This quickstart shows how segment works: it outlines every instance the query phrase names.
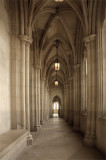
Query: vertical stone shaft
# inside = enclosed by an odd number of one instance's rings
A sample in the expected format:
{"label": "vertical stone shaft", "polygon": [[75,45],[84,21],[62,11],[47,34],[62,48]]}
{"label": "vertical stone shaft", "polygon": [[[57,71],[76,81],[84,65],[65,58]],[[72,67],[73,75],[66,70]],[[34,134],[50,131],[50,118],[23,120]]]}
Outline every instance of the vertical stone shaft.
{"label": "vertical stone shaft", "polygon": [[47,97],[46,92],[46,83],[44,86],[44,94],[45,92],[44,99],[44,119],[46,123],[46,95]]}
{"label": "vertical stone shaft", "polygon": [[42,97],[41,102],[42,100],[41,105],[41,123],[43,126],[44,120],[44,82],[45,84],[44,79],[42,79],[42,83],[41,86],[42,84],[41,89],[42,93],[41,91]]}
{"label": "vertical stone shaft", "polygon": [[26,114],[26,126],[29,131],[30,129],[30,116],[29,101],[29,70],[30,64],[29,66],[30,58],[30,42],[27,41],[26,43],[25,56],[25,100]]}
{"label": "vertical stone shaft", "polygon": [[35,110],[36,114],[36,125],[35,126],[36,130],[39,130],[40,128],[40,66],[39,65],[35,65],[35,108],[36,112]]}
{"label": "vertical stone shaft", "polygon": [[40,126],[40,110],[41,112],[40,107],[40,68],[37,68],[37,76],[38,74],[37,79],[37,83],[38,89],[37,87],[38,93],[38,97],[37,95],[38,99],[38,121]]}
{"label": "vertical stone shaft", "polygon": [[47,109],[47,119],[49,119],[49,98],[50,100],[49,93],[49,86],[47,89],[47,95],[48,93],[47,100],[47,104],[48,108]]}
{"label": "vertical stone shaft", "polygon": [[63,92],[64,96],[64,118],[66,121],[66,87],[64,87],[64,94]]}
{"label": "vertical stone shaft", "polygon": [[71,77],[70,80],[70,105],[69,118],[69,123],[72,124],[73,122],[73,77]]}
{"label": "vertical stone shaft", "polygon": [[34,126],[35,128],[35,121],[36,123],[35,119],[36,115],[35,117],[35,100],[34,102],[35,98],[35,93],[34,95],[35,90],[34,83],[35,85],[34,76],[34,67],[32,67],[32,98],[31,96],[32,100],[32,116],[31,114],[32,118],[31,116],[32,123],[31,121],[32,130],[35,130]]}
{"label": "vertical stone shaft", "polygon": [[96,84],[97,86],[96,81],[96,38],[95,40],[96,36],[91,43],[91,50],[92,48],[91,53],[94,53],[92,54],[91,54],[92,66],[91,64],[92,68],[91,70],[92,72],[92,104],[91,107],[92,105],[91,112],[92,112],[91,115],[92,122],[91,123],[91,136],[94,138],[96,138],[96,88],[97,88]]}
{"label": "vertical stone shaft", "polygon": [[96,95],[96,64],[95,66],[96,62],[96,52],[95,54],[96,47],[96,43],[95,41],[96,35],[91,35],[89,36],[84,39],[86,47],[87,53],[87,127],[85,139],[85,143],[89,145],[93,145],[95,144],[96,136],[96,107],[95,109],[96,105],[96,99],[95,101]]}
{"label": "vertical stone shaft", "polygon": [[21,98],[20,96],[21,106],[21,127],[25,129],[26,127],[26,123],[25,108],[25,46],[26,42],[25,37],[20,35],[19,37],[20,39],[20,45],[21,59],[21,65],[20,69],[21,67],[20,74],[21,74],[20,77],[20,88],[21,86],[20,91],[21,93],[20,94]]}
{"label": "vertical stone shaft", "polygon": [[48,88],[47,90],[48,86],[46,83],[45,90],[45,116],[46,122],[48,119]]}
{"label": "vertical stone shaft", "polygon": [[67,106],[66,111],[66,120],[69,121],[69,118],[70,114],[69,116],[70,110],[70,85],[68,83],[66,86],[66,98],[67,96],[66,101],[66,108]]}
{"label": "vertical stone shaft", "polygon": [[80,102],[79,97],[80,99],[79,95],[80,97],[80,85],[79,87],[80,82],[79,73],[80,69],[80,65],[78,64],[77,64],[73,66],[74,70],[74,130],[79,130],[80,120]]}
{"label": "vertical stone shaft", "polygon": [[84,113],[86,110],[86,56],[85,58],[84,56],[83,61],[81,65],[81,111]]}

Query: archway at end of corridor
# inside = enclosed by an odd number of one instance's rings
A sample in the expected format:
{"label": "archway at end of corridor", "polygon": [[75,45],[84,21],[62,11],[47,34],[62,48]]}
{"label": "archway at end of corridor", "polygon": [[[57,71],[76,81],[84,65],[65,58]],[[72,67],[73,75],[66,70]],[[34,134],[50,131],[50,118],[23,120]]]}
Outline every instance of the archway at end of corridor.
{"label": "archway at end of corridor", "polygon": [[57,118],[58,117],[62,117],[62,111],[61,100],[59,96],[55,96],[52,101],[52,117]]}

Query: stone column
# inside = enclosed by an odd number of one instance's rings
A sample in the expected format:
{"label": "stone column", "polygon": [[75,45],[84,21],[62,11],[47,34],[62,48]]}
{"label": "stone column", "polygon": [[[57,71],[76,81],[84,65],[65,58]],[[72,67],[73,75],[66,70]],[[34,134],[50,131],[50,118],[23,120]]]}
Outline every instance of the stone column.
{"label": "stone column", "polygon": [[84,40],[86,48],[87,56],[87,127],[86,134],[84,140],[86,144],[91,146],[94,145],[95,145],[96,139],[96,35],[94,34],[95,35],[91,35],[85,38]]}
{"label": "stone column", "polygon": [[66,121],[66,113],[67,115],[66,108],[66,86],[64,86],[64,92],[63,90],[64,100],[64,118]]}
{"label": "stone column", "polygon": [[47,122],[48,118],[48,84],[46,82],[45,87],[45,119]]}
{"label": "stone column", "polygon": [[46,124],[46,84],[44,84],[44,106],[43,110],[44,114],[43,119],[44,117],[44,121]]}
{"label": "stone column", "polygon": [[45,83],[45,79],[42,79],[41,84],[42,82],[41,86],[42,84],[41,89],[42,98],[41,101],[41,123],[43,126],[44,122],[44,100],[45,96],[44,98],[45,94],[44,87]]}
{"label": "stone column", "polygon": [[35,128],[37,131],[40,130],[41,127],[40,122],[40,66],[39,65],[35,65],[35,107],[36,119],[36,123]]}
{"label": "stone column", "polygon": [[75,131],[79,131],[80,121],[80,96],[79,98],[80,94],[80,77],[79,79],[80,75],[78,74],[80,74],[79,70],[80,72],[80,64],[77,64],[73,66],[74,72],[74,78],[73,76],[74,80],[74,89],[73,87],[74,91],[74,109],[73,107],[74,113],[74,124],[73,128]]}
{"label": "stone column", "polygon": [[70,84],[68,82],[66,85],[66,120],[69,121],[69,118],[70,114],[69,116],[70,110]]}
{"label": "stone column", "polygon": [[19,37],[20,41],[20,45],[21,59],[21,65],[20,70],[21,68],[20,73],[20,94],[21,108],[21,125],[22,129],[25,129],[26,127],[26,117],[25,113],[26,115],[25,110],[25,51],[26,39],[27,39],[25,35],[20,35]]}
{"label": "stone column", "polygon": [[86,106],[87,108],[86,103],[86,97],[87,97],[86,93],[87,95],[86,90],[86,56],[84,56],[81,66],[81,112],[82,114],[86,112]]}
{"label": "stone column", "polygon": [[31,121],[30,123],[31,125],[31,131],[35,131],[35,124],[36,122],[35,117],[36,117],[35,112],[35,86],[34,88],[35,83],[34,72],[34,66],[32,66],[32,95],[31,93],[32,98],[31,96],[32,102],[31,115],[31,119],[30,117]]}
{"label": "stone column", "polygon": [[49,93],[49,87],[47,87],[47,121],[50,117],[49,116],[49,101],[50,103],[49,98],[50,100]]}
{"label": "stone column", "polygon": [[30,98],[29,93],[29,75],[30,77],[29,73],[30,65],[29,66],[30,58],[30,44],[32,43],[32,39],[28,38],[26,42],[25,55],[25,101],[26,115],[26,127],[29,131],[30,129],[30,115],[29,100],[29,96]]}
{"label": "stone column", "polygon": [[69,118],[69,124],[73,124],[73,77],[71,77],[70,80],[70,105]]}

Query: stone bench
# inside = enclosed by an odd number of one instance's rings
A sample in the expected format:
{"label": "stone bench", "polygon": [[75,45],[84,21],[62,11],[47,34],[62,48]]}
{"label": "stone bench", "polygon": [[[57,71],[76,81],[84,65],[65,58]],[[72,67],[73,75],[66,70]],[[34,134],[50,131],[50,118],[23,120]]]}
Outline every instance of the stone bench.
{"label": "stone bench", "polygon": [[22,130],[12,130],[0,135],[0,160],[16,160],[18,156],[19,157],[20,156],[22,152],[24,152],[25,149],[27,145],[27,138],[29,134],[29,131],[21,129]]}

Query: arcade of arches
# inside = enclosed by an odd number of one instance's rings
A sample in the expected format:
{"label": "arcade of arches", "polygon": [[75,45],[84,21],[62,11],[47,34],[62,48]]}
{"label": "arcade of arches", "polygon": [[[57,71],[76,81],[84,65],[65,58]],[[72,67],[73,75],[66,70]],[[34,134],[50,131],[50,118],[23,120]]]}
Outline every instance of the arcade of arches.
{"label": "arcade of arches", "polygon": [[[58,112],[60,119],[63,118],[75,132],[79,132],[83,134],[83,140],[86,146],[94,146],[104,154],[106,154],[106,5],[105,0],[65,0],[61,2],[57,2],[54,0],[0,0],[0,159],[5,160],[15,160],[26,147],[26,140],[29,144],[32,140],[31,132],[39,134],[43,127],[45,127],[49,119],[53,117],[53,107],[54,103],[58,103]],[[58,60],[60,64],[60,69],[57,73],[58,86],[53,85],[56,79],[56,72],[54,66],[57,57],[56,50],[57,41],[58,43]]]}

